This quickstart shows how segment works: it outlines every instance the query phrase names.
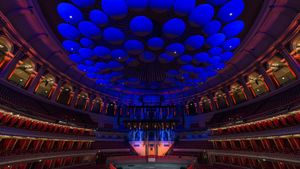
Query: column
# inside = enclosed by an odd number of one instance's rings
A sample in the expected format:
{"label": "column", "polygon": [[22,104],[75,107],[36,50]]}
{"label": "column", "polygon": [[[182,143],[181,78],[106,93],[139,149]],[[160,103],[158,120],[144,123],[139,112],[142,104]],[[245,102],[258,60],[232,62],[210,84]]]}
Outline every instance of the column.
{"label": "column", "polygon": [[91,110],[92,104],[93,106],[93,100],[97,97],[94,95],[89,95],[88,106],[87,104],[86,111],[90,112]]}
{"label": "column", "polygon": [[28,89],[28,91],[32,93],[33,91],[34,93],[35,88],[36,88],[40,81],[42,76],[43,76],[46,71],[46,67],[44,66],[42,66],[39,70],[35,78],[30,85]]}
{"label": "column", "polygon": [[209,93],[208,96],[211,102],[212,110],[213,111],[215,111],[217,109],[216,104],[214,101],[214,99],[213,94]]}
{"label": "column", "polygon": [[272,80],[266,72],[262,65],[258,65],[256,66],[259,73],[260,74],[263,76],[265,82],[269,88],[270,91],[272,91],[276,89],[276,87]]}
{"label": "column", "polygon": [[[76,86],[74,93],[73,98],[70,99],[72,99],[70,105],[70,107],[74,108],[75,106],[75,104],[78,98],[77,99],[79,92],[79,90]],[[71,96],[70,95],[70,97],[71,97]]]}
{"label": "column", "polygon": [[288,51],[282,46],[281,46],[279,50],[280,50],[280,52],[285,59],[288,63],[289,65],[292,69],[296,75],[298,79],[300,76],[300,66],[298,62],[294,57],[290,55]]}
{"label": "column", "polygon": [[229,104],[228,106],[230,107],[231,106],[235,105],[232,97],[231,96],[227,87],[224,87],[224,91],[226,95],[226,98]]}
{"label": "column", "polygon": [[57,98],[60,93],[61,88],[64,83],[64,81],[60,79],[58,82],[57,86],[53,94],[51,99],[52,101],[56,101]]}
{"label": "column", "polygon": [[253,96],[246,83],[244,78],[242,77],[240,77],[239,80],[241,83],[244,89],[244,91],[247,97],[247,100],[249,100],[253,98]]}
{"label": "column", "polygon": [[5,67],[2,71],[0,75],[0,78],[7,79],[10,74],[15,68],[19,62],[25,55],[24,53],[28,50],[24,50],[20,49],[13,55],[15,55]]}

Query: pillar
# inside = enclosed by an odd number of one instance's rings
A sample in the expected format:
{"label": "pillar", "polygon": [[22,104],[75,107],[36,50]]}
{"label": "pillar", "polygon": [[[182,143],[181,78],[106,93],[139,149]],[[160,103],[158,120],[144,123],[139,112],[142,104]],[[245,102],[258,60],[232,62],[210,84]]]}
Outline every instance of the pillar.
{"label": "pillar", "polygon": [[[79,93],[79,89],[77,88],[76,87],[74,93],[73,98],[70,99],[72,99],[70,105],[70,107],[74,108],[75,106],[75,104],[78,98],[77,98]],[[70,97],[71,97],[71,96],[70,95]]]}
{"label": "pillar", "polygon": [[215,111],[217,109],[216,104],[214,101],[214,98],[212,93],[209,93],[208,96],[211,102],[212,110],[213,111]]}
{"label": "pillar", "polygon": [[226,95],[226,98],[229,104],[228,106],[230,107],[231,106],[235,105],[232,97],[231,96],[227,87],[224,87],[224,91]]}
{"label": "pillar", "polygon": [[256,66],[259,73],[260,74],[263,76],[265,82],[269,88],[270,91],[274,91],[276,88],[276,87],[272,80],[269,76],[266,71],[263,67],[262,65],[258,65]]}
{"label": "pillar", "polygon": [[56,101],[57,98],[60,93],[61,88],[64,83],[64,81],[60,79],[58,82],[57,86],[53,94],[51,99],[52,101]]}
{"label": "pillar", "polygon": [[289,65],[292,69],[296,75],[298,79],[300,76],[300,66],[298,62],[294,57],[290,55],[288,51],[282,46],[281,46],[279,50],[280,50],[280,52],[285,59],[288,63]]}
{"label": "pillar", "polygon": [[242,86],[243,86],[245,94],[246,94],[247,98],[247,100],[249,100],[253,98],[253,96],[247,85],[245,80],[244,77],[240,77],[239,80],[240,81]]}
{"label": "pillar", "polygon": [[13,55],[15,55],[5,67],[2,71],[0,75],[0,78],[7,79],[12,71],[14,70],[19,62],[25,55],[24,53],[28,50],[24,50],[20,49]]}
{"label": "pillar", "polygon": [[45,66],[42,66],[39,70],[35,78],[30,85],[28,89],[28,91],[32,93],[33,91],[34,93],[35,88],[36,88],[40,81],[42,76],[43,76],[46,71],[46,70]]}

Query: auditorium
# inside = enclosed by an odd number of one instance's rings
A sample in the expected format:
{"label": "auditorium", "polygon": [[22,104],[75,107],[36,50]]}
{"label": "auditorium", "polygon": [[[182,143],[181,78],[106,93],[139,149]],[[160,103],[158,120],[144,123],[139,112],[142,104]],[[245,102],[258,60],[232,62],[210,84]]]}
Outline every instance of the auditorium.
{"label": "auditorium", "polygon": [[300,169],[300,0],[0,0],[0,169]]}

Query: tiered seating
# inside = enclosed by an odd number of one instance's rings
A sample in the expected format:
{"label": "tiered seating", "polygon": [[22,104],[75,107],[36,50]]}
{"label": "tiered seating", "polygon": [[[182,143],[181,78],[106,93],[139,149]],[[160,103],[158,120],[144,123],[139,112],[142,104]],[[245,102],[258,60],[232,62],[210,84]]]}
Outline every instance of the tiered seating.
{"label": "tiered seating", "polygon": [[252,168],[259,169],[295,169],[300,167],[300,166],[296,164],[288,163],[280,161],[275,161],[271,162],[271,161],[257,159],[245,157],[226,156],[221,156],[217,155],[219,156],[215,156],[215,159],[216,163],[222,164],[231,165],[242,167]]}
{"label": "tiered seating", "polygon": [[[84,165],[94,163],[96,156],[92,155],[89,156],[75,156],[77,157],[68,156],[58,157],[49,159],[34,161],[25,162],[10,164],[12,165],[5,165],[1,166],[0,164],[0,169],[41,169],[60,168],[72,166],[77,166],[73,168],[81,168],[81,165]],[[93,168],[85,168],[88,169],[95,169]]]}
{"label": "tiered seating", "polygon": [[40,100],[37,100],[37,98],[31,97],[0,84],[0,105],[2,105],[24,113],[29,114],[33,116],[37,116],[54,121],[63,121],[69,123],[74,123],[81,126],[92,128],[96,128],[97,124],[91,120],[88,114],[83,114],[79,112],[75,112],[69,109],[60,107],[59,106],[55,106],[50,103],[47,103]]}
{"label": "tiered seating", "polygon": [[97,141],[93,143],[92,146],[93,149],[128,149],[130,148],[130,144],[129,146],[128,142],[122,141]]}
{"label": "tiered seating", "polygon": [[174,150],[175,148],[178,149],[212,149],[213,147],[212,143],[208,141],[176,141],[174,145]]}
{"label": "tiered seating", "polygon": [[214,115],[212,119],[208,124],[208,126],[213,127],[223,126],[225,124],[234,121],[234,122],[239,121],[245,121],[245,119],[250,119],[255,117],[271,115],[282,110],[287,110],[295,106],[299,105],[300,97],[299,98],[300,92],[300,88],[297,86],[295,87],[287,90],[287,91],[279,93],[269,98],[264,100],[257,103],[250,104],[241,108],[237,108],[237,109],[225,112],[222,112]]}
{"label": "tiered seating", "polygon": [[14,136],[4,135],[0,135],[0,156],[18,155],[22,154],[31,153],[44,153],[55,152],[68,151],[87,150],[91,148],[92,140],[76,140],[58,139],[42,138],[28,137]]}
{"label": "tiered seating", "polygon": [[12,127],[23,129],[39,131],[44,132],[58,133],[60,134],[79,135],[92,136],[93,134],[93,130],[84,128],[70,126],[64,125],[48,122],[43,121],[31,118],[17,114],[13,114],[12,112],[8,112],[0,109],[0,126],[3,125],[3,126]]}
{"label": "tiered seating", "polygon": [[244,123],[236,125],[232,125],[224,127],[216,128],[211,129],[213,135],[218,135],[231,134],[242,133],[259,131],[275,129],[293,126],[298,125],[300,124],[300,111],[291,111],[291,112],[284,114],[258,120],[251,121]]}

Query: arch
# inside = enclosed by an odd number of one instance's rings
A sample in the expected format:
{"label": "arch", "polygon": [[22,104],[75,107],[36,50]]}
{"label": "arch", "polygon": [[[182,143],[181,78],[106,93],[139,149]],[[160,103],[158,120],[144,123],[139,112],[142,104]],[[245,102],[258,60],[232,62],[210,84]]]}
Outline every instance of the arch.
{"label": "arch", "polygon": [[255,71],[256,72],[253,72],[247,76],[247,85],[250,89],[252,93],[255,97],[263,94],[268,92],[269,90],[269,88],[266,83],[262,75]]}
{"label": "arch", "polygon": [[36,75],[37,74],[36,69],[36,65],[31,59],[27,58],[26,59],[19,61],[19,62],[16,66],[14,70],[13,70],[8,78],[9,81],[18,85],[19,86],[24,87],[22,88],[27,88],[32,81]]}
{"label": "arch", "polygon": [[75,107],[79,109],[86,110],[87,106],[87,105],[89,102],[89,94],[87,92],[83,91],[81,91],[77,97],[76,104],[75,102]]}
{"label": "arch", "polygon": [[285,85],[296,79],[296,75],[295,74],[287,62],[281,55],[277,53],[268,61],[266,65],[267,69],[267,72],[271,78],[278,87]]}
{"label": "arch", "polygon": [[91,111],[97,113],[101,113],[103,109],[104,103],[102,98],[98,96],[98,97],[95,98],[92,102]]}
{"label": "arch", "polygon": [[66,83],[61,87],[59,95],[57,99],[57,102],[65,105],[69,105],[71,101],[73,96],[74,96],[73,87],[72,88],[71,84]]}
{"label": "arch", "polygon": [[208,112],[212,111],[212,103],[208,96],[202,96],[200,100],[200,105],[202,112]]}
{"label": "arch", "polygon": [[300,65],[300,33],[298,33],[296,37],[291,41],[290,46],[291,55],[297,60]]}
{"label": "arch", "polygon": [[214,100],[216,104],[218,109],[222,109],[228,107],[229,105],[227,98],[226,93],[225,93],[220,89],[216,91],[214,95]]}
{"label": "arch", "polygon": [[230,94],[235,104],[238,104],[245,101],[246,99],[247,101],[247,97],[244,91],[244,88],[240,83],[236,82],[230,86]]}
{"label": "arch", "polygon": [[50,98],[55,89],[57,85],[56,83],[56,79],[52,74],[48,73],[46,75],[41,77],[41,79],[39,83],[35,89],[35,93],[41,96],[45,97]]}

